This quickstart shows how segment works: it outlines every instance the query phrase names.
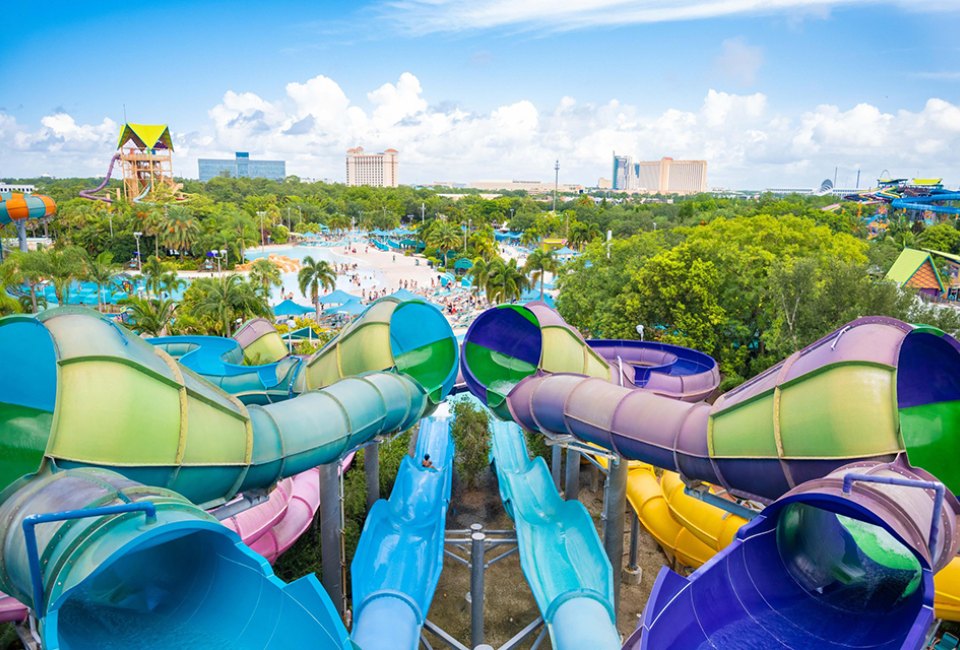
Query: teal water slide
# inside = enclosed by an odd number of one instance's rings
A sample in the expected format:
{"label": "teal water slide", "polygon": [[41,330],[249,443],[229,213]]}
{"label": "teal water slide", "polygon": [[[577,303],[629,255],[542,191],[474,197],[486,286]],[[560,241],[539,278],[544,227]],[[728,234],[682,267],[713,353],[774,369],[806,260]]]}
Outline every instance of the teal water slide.
{"label": "teal water slide", "polygon": [[[421,633],[443,565],[444,531],[450,495],[454,447],[450,432],[451,419],[430,417],[421,421],[415,455],[403,457],[390,499],[377,501],[368,515],[351,568],[355,617],[351,638],[364,650],[417,650]],[[425,454],[431,455],[432,468],[423,467],[421,461]]]}
{"label": "teal water slide", "polygon": [[515,522],[521,566],[548,629],[555,650],[614,650],[622,647],[615,624],[613,572],[588,511],[578,500],[564,501],[557,492],[546,464],[542,458],[530,459],[522,431],[516,424],[491,418],[492,450],[502,499],[508,512]]}
{"label": "teal water slide", "polygon": [[[0,384],[0,589],[33,609],[40,622],[39,635],[45,647],[75,650],[122,648],[164,649],[176,646],[249,649],[304,647],[352,647],[329,599],[313,575],[287,585],[274,576],[268,564],[205,511],[247,490],[267,488],[282,478],[338,459],[377,436],[403,431],[422,419],[446,393],[440,382],[457,374],[454,335],[427,342],[442,351],[430,361],[421,346],[393,347],[393,355],[352,359],[351,372],[362,376],[336,377],[326,389],[308,385],[300,396],[275,404],[245,405],[124,328],[91,310],[65,307],[37,315],[0,318],[0,357],[7,362]],[[417,377],[437,379],[429,394]],[[395,361],[393,368],[371,365],[384,359]],[[380,325],[384,335],[390,337],[390,322]],[[35,530],[33,546],[25,532]],[[404,363],[411,373],[396,372]]]}

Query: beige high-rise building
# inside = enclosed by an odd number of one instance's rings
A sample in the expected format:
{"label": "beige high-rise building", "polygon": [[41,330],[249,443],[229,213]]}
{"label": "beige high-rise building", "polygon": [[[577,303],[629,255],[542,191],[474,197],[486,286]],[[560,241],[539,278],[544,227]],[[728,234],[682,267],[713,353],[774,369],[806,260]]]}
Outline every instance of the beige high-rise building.
{"label": "beige high-rise building", "polygon": [[707,163],[703,160],[675,160],[667,156],[658,161],[643,161],[632,163],[629,157],[614,154],[615,181],[613,185],[614,189],[649,193],[672,194],[693,194],[707,191]]}
{"label": "beige high-rise building", "polygon": [[363,148],[358,146],[347,150],[346,163],[346,185],[351,186],[359,186],[363,185],[379,187],[398,187],[398,151],[391,148],[381,153],[371,154],[364,152]]}

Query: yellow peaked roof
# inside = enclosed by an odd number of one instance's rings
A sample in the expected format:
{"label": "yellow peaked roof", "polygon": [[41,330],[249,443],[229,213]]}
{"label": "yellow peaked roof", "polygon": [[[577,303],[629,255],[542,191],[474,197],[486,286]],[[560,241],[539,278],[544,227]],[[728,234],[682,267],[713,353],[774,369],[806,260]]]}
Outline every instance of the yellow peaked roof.
{"label": "yellow peaked roof", "polygon": [[118,149],[132,139],[135,145],[141,148],[149,149],[162,148],[173,150],[172,139],[167,125],[149,125],[126,123],[122,128],[118,142]]}

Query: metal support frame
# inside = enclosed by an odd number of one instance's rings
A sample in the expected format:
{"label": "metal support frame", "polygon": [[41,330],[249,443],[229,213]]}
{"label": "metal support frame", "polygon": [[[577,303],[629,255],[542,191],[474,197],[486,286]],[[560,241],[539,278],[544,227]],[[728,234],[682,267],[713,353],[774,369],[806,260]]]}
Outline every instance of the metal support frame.
{"label": "metal support frame", "polygon": [[367,494],[366,501],[368,512],[380,497],[379,462],[379,455],[380,445],[378,440],[374,439],[364,447],[364,465],[366,484],[366,490]]}
{"label": "metal support frame", "polygon": [[719,494],[712,493],[708,485],[701,483],[693,486],[685,486],[684,493],[693,498],[700,500],[713,506],[749,521],[757,516],[760,512],[744,505],[739,502],[724,498]]}
{"label": "metal support frame", "polygon": [[561,490],[561,473],[562,453],[562,449],[560,445],[552,445],[551,466],[551,472],[554,484],[558,492]]}
{"label": "metal support frame", "polygon": [[631,519],[631,530],[628,563],[627,569],[632,572],[636,572],[639,568],[638,561],[638,553],[640,524],[638,516],[633,516]]}
{"label": "metal support frame", "polygon": [[145,525],[152,525],[157,522],[156,509],[154,503],[147,501],[127,503],[117,505],[32,515],[26,517],[22,523],[31,581],[32,585],[33,609],[35,613],[42,614],[45,608],[42,572],[36,537],[35,527],[39,524],[135,512],[143,512],[145,516]]}
{"label": "metal support frame", "polygon": [[269,499],[269,493],[265,490],[255,489],[244,492],[240,498],[208,511],[208,513],[220,521],[228,519],[265,502]]}
{"label": "metal support frame", "polygon": [[603,531],[603,545],[612,566],[615,581],[614,600],[614,613],[619,612],[623,567],[623,542],[624,522],[626,506],[626,489],[628,469],[627,462],[618,458],[610,461],[604,487],[604,501],[602,517]]}
{"label": "metal support frame", "polygon": [[343,523],[342,483],[339,463],[331,463],[319,466],[321,557],[321,582],[331,599],[339,614],[342,618],[345,611],[344,588],[344,574],[345,562],[342,531]]}
{"label": "metal support frame", "polygon": [[580,464],[581,454],[575,448],[568,446],[566,452],[567,463],[565,474],[564,498],[568,500],[573,500],[578,498],[580,477]]}
{"label": "metal support frame", "polygon": [[[484,643],[485,571],[498,562],[520,551],[514,530],[488,530],[476,522],[467,529],[446,530],[444,555],[469,568],[471,572],[469,599],[471,612],[471,644],[469,648],[430,620],[425,621],[424,628],[454,650],[468,650],[488,647]],[[537,649],[546,637],[547,629],[542,618],[538,616],[535,620],[528,624],[496,650],[516,650],[526,640],[539,630],[531,648]],[[487,550],[510,546],[490,559],[486,558]],[[434,649],[425,636],[421,633],[420,644],[428,650]],[[463,556],[469,553],[469,559]]]}

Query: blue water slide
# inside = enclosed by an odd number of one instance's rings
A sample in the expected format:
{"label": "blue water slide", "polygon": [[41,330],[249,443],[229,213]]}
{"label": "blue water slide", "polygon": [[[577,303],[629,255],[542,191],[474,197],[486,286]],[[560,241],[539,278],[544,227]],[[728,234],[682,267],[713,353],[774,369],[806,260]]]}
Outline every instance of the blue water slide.
{"label": "blue water slide", "polygon": [[300,357],[287,357],[275,363],[256,365],[243,365],[243,349],[235,339],[213,336],[170,336],[147,339],[150,343],[162,349],[188,368],[245,403],[263,404],[290,398],[293,382],[302,365]]}
{"label": "blue water slide", "polygon": [[612,566],[606,556],[590,514],[579,500],[564,501],[557,492],[546,464],[542,458],[530,459],[522,431],[515,423],[492,421],[492,450],[502,499],[508,512],[515,522],[521,566],[550,634],[553,647],[557,650],[576,650],[587,648],[594,650],[619,649],[621,645],[615,622]]}
{"label": "blue water slide", "polygon": [[[450,432],[451,418],[430,418],[421,420],[415,456],[403,458],[390,498],[375,503],[366,520],[351,567],[353,600],[355,612],[352,640],[364,650],[416,650],[442,568],[445,523],[450,494],[454,447]],[[433,467],[424,468],[421,459],[429,453]]]}
{"label": "blue water slide", "polygon": [[[896,209],[903,209],[913,211],[927,211],[941,214],[960,215],[960,192],[942,191],[935,191],[928,195],[920,196],[909,196],[899,197],[891,201],[891,208]],[[959,205],[945,205],[941,203],[951,203]]]}

